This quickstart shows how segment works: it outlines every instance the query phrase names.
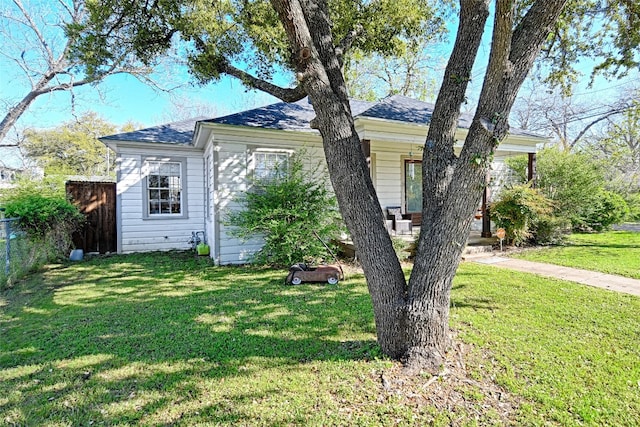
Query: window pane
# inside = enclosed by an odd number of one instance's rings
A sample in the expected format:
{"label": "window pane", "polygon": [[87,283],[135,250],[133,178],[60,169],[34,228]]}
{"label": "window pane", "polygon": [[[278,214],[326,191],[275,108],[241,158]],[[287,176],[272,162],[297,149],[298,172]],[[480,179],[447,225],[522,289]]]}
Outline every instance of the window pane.
{"label": "window pane", "polygon": [[407,161],[405,163],[405,192],[406,212],[421,212],[422,208],[422,164],[418,161]]}
{"label": "window pane", "polygon": [[180,189],[180,177],[169,177],[169,186],[171,189],[178,190]]}
{"label": "window pane", "polygon": [[167,163],[161,163],[159,167],[159,174],[162,175],[170,175],[171,169],[171,164]]}
{"label": "window pane", "polygon": [[147,182],[149,209],[149,214],[182,214],[181,201],[181,163],[177,162],[148,162],[148,168],[149,172]]}
{"label": "window pane", "polygon": [[149,214],[159,214],[160,212],[160,205],[158,201],[156,200],[151,200],[149,203]]}
{"label": "window pane", "polygon": [[286,172],[287,164],[289,156],[287,153],[263,153],[259,152],[254,154],[254,163],[255,161],[254,177],[258,179],[271,179],[279,176],[283,176]]}
{"label": "window pane", "polygon": [[171,206],[171,213],[178,214],[180,213],[180,206],[179,202],[177,203],[172,203]]}
{"label": "window pane", "polygon": [[169,202],[163,201],[160,204],[160,208],[161,212],[159,213],[166,214],[171,213],[170,206]]}

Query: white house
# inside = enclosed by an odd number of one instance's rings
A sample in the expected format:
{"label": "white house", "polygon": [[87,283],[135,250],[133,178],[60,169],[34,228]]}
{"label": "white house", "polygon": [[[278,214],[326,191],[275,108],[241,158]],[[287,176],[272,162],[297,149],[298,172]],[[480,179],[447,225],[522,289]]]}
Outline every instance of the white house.
{"label": "white house", "polygon": [[[189,248],[188,241],[193,231],[205,231],[213,259],[220,264],[245,263],[252,252],[260,247],[260,239],[244,243],[231,236],[223,220],[229,209],[239,209],[234,197],[247,189],[247,175],[268,175],[270,165],[283,160],[302,147],[313,156],[323,159],[321,136],[308,125],[315,115],[307,99],[294,103],[278,103],[215,119],[197,119],[99,138],[117,153],[117,240],[119,253]],[[399,206],[404,214],[415,222],[420,222],[421,191],[415,191],[421,184],[421,146],[425,140],[434,105],[400,96],[393,96],[378,102],[351,101],[356,128],[362,141],[363,150],[370,160],[371,175],[383,210],[388,207]],[[537,144],[545,141],[543,137],[512,128],[510,134],[495,153],[493,166],[494,182],[498,182],[504,168],[504,159],[509,156],[528,153],[533,161]],[[461,115],[458,132],[459,140],[463,140],[471,123],[471,115]],[[490,233],[486,220],[484,232]]]}

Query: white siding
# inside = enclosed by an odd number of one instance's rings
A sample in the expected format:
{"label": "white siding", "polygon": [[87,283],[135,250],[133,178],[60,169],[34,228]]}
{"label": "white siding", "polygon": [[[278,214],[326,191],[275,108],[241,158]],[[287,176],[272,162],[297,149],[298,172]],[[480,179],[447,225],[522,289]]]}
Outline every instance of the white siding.
{"label": "white siding", "polygon": [[187,166],[185,171],[186,179],[186,185],[183,191],[187,199],[187,218],[143,219],[143,204],[144,196],[142,163],[145,155],[141,155],[139,149],[121,148],[118,153],[119,163],[119,178],[117,186],[118,204],[118,240],[119,251],[124,253],[161,250],[184,249],[189,248],[188,242],[192,231],[204,231],[204,196],[203,159],[201,151],[167,150],[153,149],[153,155],[159,157],[185,158]]}
{"label": "white siding", "polygon": [[217,135],[211,152],[216,152],[217,162],[217,179],[213,188],[214,220],[211,226],[211,230],[217,230],[216,248],[212,255],[218,264],[238,264],[247,263],[251,256],[263,246],[263,240],[258,236],[245,241],[233,236],[233,227],[225,224],[229,213],[242,208],[236,198],[248,189],[247,176],[252,167],[251,162],[253,150],[264,149],[296,151],[305,150],[310,159],[309,164],[310,169],[317,160],[324,164],[323,152],[319,144],[319,139],[313,135],[297,134],[258,130],[247,134],[226,134],[220,131]]}
{"label": "white siding", "polygon": [[402,200],[401,188],[402,176],[402,167],[401,156],[408,153],[402,150],[404,144],[396,144],[396,148],[389,144],[384,144],[376,141],[372,143],[371,151],[376,153],[375,160],[375,174],[376,182],[374,183],[380,204],[383,209],[390,206],[401,206]]}
{"label": "white siding", "polygon": [[244,242],[230,234],[233,228],[225,224],[228,214],[241,208],[236,197],[246,191],[247,187],[246,181],[248,162],[247,148],[246,144],[236,143],[218,145],[218,179],[214,193],[214,199],[215,213],[218,224],[219,235],[218,250],[216,262],[221,264],[240,263],[246,263],[251,254],[262,246],[260,241]]}

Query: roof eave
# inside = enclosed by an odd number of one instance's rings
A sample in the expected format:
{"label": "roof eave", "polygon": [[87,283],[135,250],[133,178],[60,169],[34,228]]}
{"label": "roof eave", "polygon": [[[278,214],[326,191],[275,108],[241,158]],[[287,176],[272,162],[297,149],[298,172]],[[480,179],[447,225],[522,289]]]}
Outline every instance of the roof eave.
{"label": "roof eave", "polygon": [[[380,118],[367,117],[357,116],[354,121],[356,128],[363,139],[390,139],[397,142],[418,143],[424,143],[429,128],[429,124],[406,122]],[[540,136],[528,135],[509,134],[505,141],[522,145],[534,146],[543,143],[548,142],[548,138]],[[462,143],[468,134],[469,129],[460,127],[456,131],[456,139]],[[394,128],[398,131],[393,132]]]}
{"label": "roof eave", "polygon": [[116,152],[118,147],[134,148],[142,148],[173,149],[189,151],[198,150],[192,143],[167,142],[153,141],[136,141],[116,139],[97,138],[103,143]]}

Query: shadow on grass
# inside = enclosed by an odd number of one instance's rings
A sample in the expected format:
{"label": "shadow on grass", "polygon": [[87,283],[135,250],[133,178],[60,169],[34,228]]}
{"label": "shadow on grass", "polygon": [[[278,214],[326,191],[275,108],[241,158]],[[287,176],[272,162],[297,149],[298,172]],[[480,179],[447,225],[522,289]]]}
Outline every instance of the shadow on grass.
{"label": "shadow on grass", "polygon": [[[224,383],[248,381],[260,372],[291,372],[310,362],[368,360],[379,356],[369,297],[363,282],[353,284],[284,286],[283,281],[286,272],[252,268],[216,268],[188,254],[174,253],[99,258],[79,264],[56,267],[18,286],[6,295],[7,304],[1,308],[0,322],[3,338],[0,347],[0,396],[0,419],[13,420],[17,424],[29,424],[50,416],[52,420],[85,423],[90,420],[112,423],[146,420],[153,424],[167,421],[152,419],[155,413],[188,402],[188,412],[208,415],[210,421],[238,421],[244,417],[221,398],[216,405],[206,404],[206,397]],[[233,399],[258,399],[279,391],[267,386],[255,391],[238,390]],[[211,384],[206,391],[202,382]]]}

